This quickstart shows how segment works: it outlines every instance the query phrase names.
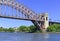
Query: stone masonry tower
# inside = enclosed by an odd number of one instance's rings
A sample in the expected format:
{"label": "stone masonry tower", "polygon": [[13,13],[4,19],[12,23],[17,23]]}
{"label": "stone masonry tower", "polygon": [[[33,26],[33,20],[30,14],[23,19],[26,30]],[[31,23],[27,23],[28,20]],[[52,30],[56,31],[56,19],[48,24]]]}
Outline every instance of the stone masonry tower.
{"label": "stone masonry tower", "polygon": [[42,14],[44,21],[42,24],[42,30],[43,32],[46,31],[46,30],[49,25],[49,20],[48,13],[44,13]]}

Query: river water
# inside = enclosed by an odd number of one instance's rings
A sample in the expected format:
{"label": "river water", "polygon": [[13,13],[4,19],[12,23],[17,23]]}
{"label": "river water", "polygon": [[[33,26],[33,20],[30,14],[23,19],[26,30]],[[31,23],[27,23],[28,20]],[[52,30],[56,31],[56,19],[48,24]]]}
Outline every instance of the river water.
{"label": "river water", "polygon": [[60,34],[52,34],[44,33],[46,34],[42,33],[12,33],[0,32],[0,41],[60,41]]}

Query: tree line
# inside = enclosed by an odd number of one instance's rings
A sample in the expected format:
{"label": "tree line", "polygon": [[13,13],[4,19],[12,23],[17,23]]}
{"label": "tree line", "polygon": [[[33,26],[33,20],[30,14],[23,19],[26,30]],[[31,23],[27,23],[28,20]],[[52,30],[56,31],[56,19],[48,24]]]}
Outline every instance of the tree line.
{"label": "tree line", "polygon": [[15,27],[17,28],[12,27],[8,28],[0,27],[0,32],[31,32],[29,33],[37,32],[41,32],[41,30],[35,29],[37,28],[33,25],[27,26],[21,25],[23,26]]}
{"label": "tree line", "polygon": [[[0,27],[0,32],[27,32],[31,33],[38,32],[42,32],[42,30],[36,29],[37,28],[33,25],[29,25],[31,26],[21,26],[14,28],[15,27],[11,28],[12,27],[8,28]],[[47,32],[60,32],[60,24],[56,24],[49,26],[46,31]]]}
{"label": "tree line", "polygon": [[47,28],[47,32],[60,32],[60,24],[54,24],[52,25]]}

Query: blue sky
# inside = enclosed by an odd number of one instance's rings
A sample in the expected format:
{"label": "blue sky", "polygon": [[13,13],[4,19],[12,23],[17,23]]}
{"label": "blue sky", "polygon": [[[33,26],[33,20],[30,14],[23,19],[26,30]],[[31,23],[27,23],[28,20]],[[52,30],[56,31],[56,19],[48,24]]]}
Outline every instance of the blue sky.
{"label": "blue sky", "polygon": [[[38,14],[40,13],[47,12],[48,12],[49,18],[53,20],[51,21],[56,21],[60,22],[60,0],[15,0],[21,3],[27,7],[28,7],[32,10]],[[34,24],[30,21],[22,20],[8,19],[0,18],[0,28],[2,26],[3,27],[7,27],[5,28],[12,27],[18,27],[22,25],[26,25],[27,26],[32,25]]]}

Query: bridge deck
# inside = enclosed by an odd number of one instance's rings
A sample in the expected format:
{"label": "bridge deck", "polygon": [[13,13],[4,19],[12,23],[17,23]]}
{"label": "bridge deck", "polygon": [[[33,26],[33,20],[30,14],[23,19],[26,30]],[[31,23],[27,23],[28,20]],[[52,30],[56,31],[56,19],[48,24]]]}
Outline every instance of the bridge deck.
{"label": "bridge deck", "polygon": [[43,22],[43,20],[39,20],[27,18],[23,18],[12,16],[4,16],[0,15],[0,18],[7,18],[14,19],[23,20],[34,21],[38,21]]}
{"label": "bridge deck", "polygon": [[60,24],[60,22],[55,22],[49,21],[49,23],[58,24]]}

